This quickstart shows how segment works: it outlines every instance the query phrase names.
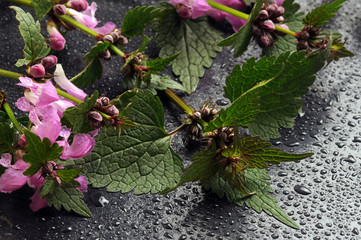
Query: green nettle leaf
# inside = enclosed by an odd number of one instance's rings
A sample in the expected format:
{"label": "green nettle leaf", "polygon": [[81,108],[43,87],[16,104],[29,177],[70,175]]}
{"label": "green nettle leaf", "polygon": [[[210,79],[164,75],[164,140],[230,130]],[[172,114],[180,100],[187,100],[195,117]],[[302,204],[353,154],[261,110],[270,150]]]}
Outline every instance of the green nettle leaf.
{"label": "green nettle leaf", "polygon": [[246,136],[239,139],[239,146],[233,154],[235,156],[239,156],[246,164],[248,169],[251,168],[268,168],[267,163],[274,164],[278,164],[282,162],[285,162],[301,160],[305,158],[309,157],[313,155],[313,153],[299,154],[292,154],[284,152],[277,148],[271,148],[272,144],[268,142],[262,140],[258,137]]}
{"label": "green nettle leaf", "polygon": [[26,129],[24,129],[27,144],[25,148],[27,153],[22,157],[24,161],[30,164],[30,166],[23,174],[27,176],[32,176],[37,173],[37,172],[41,167],[44,164],[48,161],[55,160],[60,157],[62,153],[63,147],[59,147],[57,143],[52,144],[48,138],[40,139],[40,137]]}
{"label": "green nettle leaf", "polygon": [[156,33],[155,39],[157,46],[161,48],[160,53],[160,58],[167,58],[179,53],[178,57],[172,62],[172,69],[175,75],[180,75],[180,80],[188,93],[194,92],[198,84],[199,80],[204,74],[204,67],[210,67],[212,63],[212,58],[216,57],[216,53],[222,50],[215,44],[221,40],[220,32],[212,27],[208,22],[206,18],[199,18],[195,20],[187,19],[188,20],[181,19],[173,6],[169,4],[163,4],[168,7],[164,10],[166,13],[160,20],[160,21],[154,24],[153,29]]}
{"label": "green nettle leaf", "polygon": [[234,57],[237,57],[241,55],[246,51],[249,44],[251,40],[252,36],[253,23],[259,12],[264,2],[264,0],[257,0],[256,5],[253,7],[252,12],[249,17],[246,24],[236,33],[235,33],[227,38],[218,43],[219,46],[232,46],[234,49]]}
{"label": "green nettle leaf", "polygon": [[335,16],[337,11],[342,7],[342,4],[347,0],[336,0],[336,1],[329,3],[327,3],[315,9],[311,12],[307,14],[305,18],[303,19],[303,23],[309,25],[320,28],[326,24]]}
{"label": "green nettle leaf", "polygon": [[61,180],[62,184],[64,183],[68,183],[72,181],[79,176],[79,173],[83,170],[81,169],[58,169],[56,173]]}
{"label": "green nettle leaf", "polygon": [[89,120],[87,116],[87,112],[91,110],[94,106],[95,103],[99,96],[99,95],[98,91],[95,91],[93,95],[89,98],[88,95],[84,100],[84,102],[78,105],[73,107],[67,108],[64,112],[63,118],[61,120],[63,125],[67,126],[67,127],[72,129],[73,134],[80,133],[87,133],[93,130],[94,130],[90,125],[90,124]]}
{"label": "green nettle leaf", "polygon": [[167,58],[159,58],[152,60],[146,62],[146,66],[147,66],[149,71],[153,74],[164,71],[166,67],[170,65],[173,62],[174,58],[175,60],[179,54],[180,53],[176,54]]}
{"label": "green nettle leaf", "polygon": [[123,79],[123,86],[128,89],[132,89],[135,88],[144,90],[146,89],[150,90],[155,96],[157,93],[156,89],[157,90],[176,89],[184,91],[186,91],[183,86],[179,83],[171,79],[170,75],[165,75],[161,76],[153,74],[150,74],[150,77],[149,82],[143,81],[139,81],[135,76],[130,78]]}
{"label": "green nettle leaf", "polygon": [[82,216],[87,217],[92,217],[92,214],[82,199],[85,196],[76,188],[80,186],[79,182],[73,181],[69,183],[65,183],[60,186],[56,185],[54,189],[45,196],[46,201],[49,206],[54,206],[58,211],[63,207],[66,211],[73,211]]}
{"label": "green nettle leaf", "polygon": [[326,60],[329,56],[330,44],[326,50],[318,51],[307,56],[304,51],[291,53],[291,52],[284,53],[277,58],[273,57],[268,59],[262,58],[257,62],[252,58],[244,64],[242,68],[236,66],[232,74],[227,80],[226,95],[233,102],[228,108],[221,111],[219,116],[208,125],[204,131],[211,131],[220,127],[231,126],[236,122],[239,126],[248,127],[252,135],[259,136],[263,139],[275,138],[279,137],[279,128],[283,127],[288,128],[292,127],[294,123],[294,119],[298,114],[303,102],[301,97],[308,92],[308,87],[314,82],[315,78],[314,74],[324,66]]}
{"label": "green nettle leaf", "polygon": [[110,43],[106,41],[105,42],[101,42],[96,45],[92,47],[90,51],[84,55],[84,58],[86,63],[90,62],[95,58],[101,53],[108,49]]}
{"label": "green nettle leaf", "polygon": [[[303,12],[298,12],[301,6],[297,3],[294,3],[294,0],[285,0],[282,5],[285,10],[285,14],[283,15],[284,19],[284,23],[288,26],[290,30],[295,32],[299,32],[303,29],[304,25],[302,21],[305,15]],[[274,40],[273,46],[263,49],[263,55],[269,56],[278,56],[287,51],[297,51],[296,42],[296,37],[289,35],[284,36],[278,36]]]}
{"label": "green nettle leaf", "polygon": [[127,130],[121,131],[120,134],[112,128],[104,128],[96,137],[96,144],[91,154],[81,159],[75,161],[66,160],[71,166],[83,168],[83,172],[92,186],[97,188],[107,186],[107,190],[111,192],[118,192],[116,191],[128,192],[135,188],[135,194],[140,194],[149,192],[156,193],[168,187],[173,185],[178,181],[183,169],[182,160],[172,149],[170,145],[171,137],[164,131],[164,113],[162,105],[158,97],[156,97],[149,91],[144,91],[138,90],[139,92],[130,99],[131,104],[124,110],[124,115],[136,123],[137,127]]}
{"label": "green nettle leaf", "polygon": [[11,126],[7,123],[0,123],[0,154],[3,153],[8,153],[12,151],[13,142],[14,142],[15,131],[13,127],[9,127]]}
{"label": "green nettle leaf", "polygon": [[19,22],[20,22],[19,29],[23,39],[25,43],[25,47],[23,51],[24,51],[25,57],[24,59],[19,59],[16,64],[17,67],[23,66],[45,57],[48,55],[51,49],[50,49],[41,33],[40,24],[38,21],[36,23],[30,13],[25,13],[21,8],[14,6],[10,7],[17,12],[16,17]]}
{"label": "green nettle leaf", "polygon": [[57,186],[57,183],[53,182],[55,181],[49,177],[48,176],[45,180],[45,181],[42,187],[41,188],[40,197],[43,198],[47,195],[54,192]]}
{"label": "green nettle leaf", "polygon": [[94,83],[94,82],[102,77],[103,69],[102,65],[100,61],[96,56],[88,65],[84,70],[70,80],[71,82],[77,86],[77,87],[82,88],[86,87]]}
{"label": "green nettle leaf", "polygon": [[340,38],[336,38],[333,40],[331,52],[328,60],[328,64],[333,61],[337,61],[341,58],[354,56],[354,54],[348,50],[347,50],[345,46],[346,40],[343,42],[342,43],[341,36]]}
{"label": "green nettle leaf", "polygon": [[[4,123],[5,122],[9,119],[7,113],[3,111],[0,110],[0,123]],[[0,107],[1,105],[1,100],[0,102]]]}
{"label": "green nettle leaf", "polygon": [[121,30],[122,34],[127,37],[133,37],[138,36],[143,34],[145,28],[155,20],[155,19],[160,17],[162,13],[162,8],[157,8],[153,6],[146,7],[144,6],[142,7],[136,7],[128,12],[125,16],[123,20],[123,24]]}
{"label": "green nettle leaf", "polygon": [[40,20],[42,20],[47,14],[51,9],[53,5],[53,4],[52,0],[32,0],[31,3],[34,8],[36,15],[39,19]]}
{"label": "green nettle leaf", "polygon": [[166,194],[174,190],[180,186],[188,182],[193,182],[201,180],[205,180],[211,177],[217,173],[218,167],[216,163],[217,150],[215,144],[210,148],[204,149],[193,156],[192,159],[193,162],[183,174],[180,180],[177,184],[162,191],[161,194]]}
{"label": "green nettle leaf", "polygon": [[[120,95],[115,99],[113,99],[110,103],[115,105],[119,110],[122,109],[124,109],[130,105],[131,103],[130,99],[135,96],[138,92],[138,89],[133,89],[125,92]],[[124,114],[119,114],[122,115]]]}
{"label": "green nettle leaf", "polygon": [[266,170],[254,168],[245,170],[245,183],[244,181],[245,190],[250,193],[254,193],[251,195],[246,195],[233,188],[228,182],[221,177],[220,173],[218,173],[212,177],[207,180],[202,182],[205,189],[210,190],[221,198],[226,197],[228,201],[233,202],[241,206],[246,205],[259,213],[263,211],[269,215],[274,217],[283,223],[287,225],[296,229],[299,229],[299,227],[283,210],[279,205],[278,207],[277,200],[270,194],[274,191],[270,186],[269,180],[270,178]]}

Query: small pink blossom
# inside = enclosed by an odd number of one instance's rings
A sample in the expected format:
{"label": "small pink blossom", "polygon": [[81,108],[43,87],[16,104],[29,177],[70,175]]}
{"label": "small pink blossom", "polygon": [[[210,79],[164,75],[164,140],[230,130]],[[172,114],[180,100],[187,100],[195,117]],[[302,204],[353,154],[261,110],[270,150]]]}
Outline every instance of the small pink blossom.
{"label": "small pink blossom", "polygon": [[41,60],[41,64],[43,65],[45,69],[50,69],[54,67],[57,63],[58,61],[57,57],[53,55],[50,55],[46,57]]}
{"label": "small pink blossom", "polygon": [[50,35],[50,41],[51,47],[55,50],[63,50],[65,46],[66,41],[62,34],[59,31],[59,30],[56,25],[53,21],[49,20],[47,24],[47,30]]}
{"label": "small pink blossom", "polygon": [[116,25],[112,22],[107,22],[104,26],[96,28],[99,22],[95,17],[95,13],[97,9],[97,5],[94,1],[85,11],[81,12],[77,11],[73,9],[69,9],[69,13],[80,23],[95,31],[101,35],[105,35],[108,34],[113,31],[116,27]]}
{"label": "small pink blossom", "polygon": [[[237,17],[213,8],[209,6],[206,0],[171,0],[168,2],[175,6],[179,6],[183,5],[189,8],[192,15],[192,19],[195,19],[205,15],[213,18],[218,21],[222,21],[224,19],[231,23],[232,27],[233,27],[234,31],[238,31],[239,28],[244,25],[246,21]],[[245,11],[247,7],[242,1],[238,0],[214,0],[219,3],[240,11]]]}
{"label": "small pink blossom", "polygon": [[22,187],[27,181],[28,177],[23,175],[24,170],[30,166],[21,159],[17,160],[14,165],[11,165],[11,161],[12,157],[10,153],[6,153],[1,155],[0,164],[5,167],[6,167],[5,173],[1,175],[0,180],[0,192],[9,193],[18,189]]}
{"label": "small pink blossom", "polygon": [[77,11],[81,12],[87,9],[88,8],[88,4],[86,0],[72,0],[68,2],[67,5],[68,6],[71,8],[75,9]]}
{"label": "small pink blossom", "polygon": [[62,154],[60,158],[65,160],[70,158],[73,159],[78,159],[83,157],[89,154],[92,150],[95,145],[95,141],[93,137],[91,135],[87,134],[79,134],[81,133],[74,135],[73,141],[71,145],[69,145],[68,140],[66,135],[65,139],[61,141],[58,141],[58,144],[64,148]]}
{"label": "small pink blossom", "polygon": [[80,183],[80,187],[76,188],[82,192],[86,192],[87,190],[87,181],[85,177],[86,176],[78,176],[80,177],[73,179],[76,181]]}

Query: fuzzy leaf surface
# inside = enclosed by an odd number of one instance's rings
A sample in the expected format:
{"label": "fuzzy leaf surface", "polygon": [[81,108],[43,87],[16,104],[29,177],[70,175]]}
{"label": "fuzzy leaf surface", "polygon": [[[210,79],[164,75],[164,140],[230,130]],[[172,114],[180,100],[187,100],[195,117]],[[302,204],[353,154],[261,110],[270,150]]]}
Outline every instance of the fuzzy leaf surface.
{"label": "fuzzy leaf surface", "polygon": [[249,17],[246,24],[236,33],[218,43],[219,46],[231,46],[234,50],[234,57],[237,57],[243,54],[247,49],[252,37],[252,28],[253,22],[257,16],[264,2],[264,0],[257,0],[256,4],[255,5],[252,10],[252,12]]}
{"label": "fuzzy leaf surface", "polygon": [[151,73],[156,74],[156,73],[164,71],[166,67],[170,65],[173,61],[175,59],[176,59],[179,54],[175,54],[175,55],[165,58],[159,58],[152,60],[146,62],[146,64],[148,68]]}
{"label": "fuzzy leaf surface", "polygon": [[1,123],[0,121],[0,154],[5,153],[10,153],[12,150],[12,148],[14,140],[15,133],[15,129],[12,127],[7,123]]}
{"label": "fuzzy leaf surface", "polygon": [[34,8],[35,12],[36,12],[36,16],[38,17],[40,21],[44,18],[51,9],[53,5],[53,2],[50,0],[32,0],[31,3]]}
{"label": "fuzzy leaf surface", "polygon": [[112,128],[103,129],[96,137],[96,144],[91,154],[82,159],[78,159],[75,161],[67,160],[72,166],[83,168],[83,172],[92,186],[97,188],[106,186],[108,191],[113,192],[121,191],[128,192],[134,189],[136,194],[140,194],[149,192],[156,193],[168,187],[173,185],[178,181],[183,169],[182,160],[172,149],[170,145],[171,137],[164,131],[164,113],[162,105],[158,97],[154,96],[150,91],[144,91],[138,90],[139,92],[129,100],[131,104],[124,110],[124,115],[137,124],[135,128],[122,131],[119,133]]}
{"label": "fuzzy leaf surface", "polygon": [[335,16],[337,11],[342,7],[342,4],[347,0],[336,0],[330,3],[327,3],[315,9],[311,12],[307,14],[305,18],[303,19],[303,23],[309,25],[320,28],[326,24]]}
{"label": "fuzzy leaf surface", "polygon": [[84,70],[70,80],[71,82],[77,86],[77,87],[82,88],[86,87],[94,83],[94,82],[102,77],[103,69],[102,65],[100,61],[96,56],[87,66]]}
{"label": "fuzzy leaf surface", "polygon": [[211,148],[204,149],[192,156],[192,160],[193,162],[188,168],[182,175],[181,178],[177,184],[162,191],[161,194],[166,194],[174,190],[180,186],[188,182],[193,182],[201,180],[205,180],[211,177],[217,173],[218,167],[215,160],[217,155],[216,151],[217,151],[215,143]]}
{"label": "fuzzy leaf surface", "polygon": [[145,28],[155,20],[155,19],[160,17],[162,12],[162,8],[158,8],[153,6],[149,6],[149,7],[144,6],[142,7],[136,7],[128,12],[125,16],[123,20],[123,24],[121,30],[122,34],[126,37],[132,37],[139,36],[143,34]]}
{"label": "fuzzy leaf surface", "polygon": [[[273,57],[268,59],[262,58],[257,62],[252,58],[244,64],[241,70],[238,66],[232,73],[231,77],[227,79],[226,94],[233,103],[226,109],[221,111],[219,116],[209,124],[204,131],[209,131],[226,126],[232,126],[234,122],[243,127],[248,126],[252,135],[259,136],[263,139],[276,138],[280,136],[278,131],[280,127],[292,128],[294,120],[303,104],[301,97],[308,92],[308,87],[314,82],[315,78],[314,74],[324,66],[325,62],[329,55],[329,47],[328,49],[308,55],[306,58],[306,52],[288,52],[284,53],[277,58]],[[252,84],[246,83],[250,78],[254,85],[250,88]],[[240,85],[242,89],[235,89]]]}
{"label": "fuzzy leaf surface", "polygon": [[[294,2],[294,0],[285,0],[282,5],[285,10],[285,14],[283,15],[284,19],[285,19],[283,23],[287,25],[291,31],[300,32],[304,26],[302,21],[305,15],[303,12],[297,12],[300,8],[299,4]],[[290,51],[297,51],[296,44],[296,38],[290,35],[285,36],[278,36],[274,40],[273,46],[263,49],[263,55],[269,56],[278,56],[285,52]]]}
{"label": "fuzzy leaf surface", "polygon": [[11,6],[12,9],[16,11],[16,18],[20,23],[19,27],[20,33],[25,43],[24,51],[25,59],[19,59],[15,65],[18,67],[31,63],[39,59],[46,57],[49,53],[51,49],[50,49],[40,31],[40,23],[34,20],[30,13],[26,13],[20,8],[15,6]]}
{"label": "fuzzy leaf surface", "polygon": [[30,164],[30,166],[23,174],[27,176],[32,176],[37,173],[37,172],[41,167],[44,164],[48,161],[54,160],[60,157],[62,153],[63,147],[59,147],[57,143],[52,144],[48,138],[41,139],[40,137],[26,129],[24,131],[26,139],[27,144],[25,148],[27,153],[22,157],[24,161]]}
{"label": "fuzzy leaf surface", "polygon": [[99,96],[99,95],[98,91],[95,91],[93,95],[89,98],[88,95],[84,100],[84,102],[78,105],[73,107],[67,108],[64,112],[63,118],[61,120],[63,125],[67,126],[67,127],[72,129],[73,134],[80,133],[87,133],[93,130],[94,130],[90,125],[89,120],[87,116],[87,112],[91,110],[94,106],[95,103]]}
{"label": "fuzzy leaf surface", "polygon": [[46,201],[49,206],[54,206],[58,211],[62,208],[68,211],[73,211],[82,216],[87,217],[92,217],[92,214],[82,199],[85,196],[76,188],[81,185],[75,181],[69,183],[65,183],[60,186],[56,186],[53,191],[48,193],[45,197]]}
{"label": "fuzzy leaf surface", "polygon": [[218,173],[206,181],[201,182],[205,188],[205,189],[210,190],[214,193],[221,198],[226,197],[227,201],[233,202],[241,206],[246,205],[259,213],[263,211],[285,224],[296,229],[299,229],[299,227],[283,210],[279,205],[278,207],[277,200],[270,194],[274,191],[270,186],[269,178],[270,178],[266,171],[266,170],[254,168],[245,170],[245,181],[244,185],[247,192],[254,192],[254,194],[246,196],[235,189],[226,181]]}
{"label": "fuzzy leaf surface", "polygon": [[72,181],[79,176],[79,173],[83,170],[81,169],[58,169],[56,173],[59,177],[61,179],[62,183],[68,183]]}
{"label": "fuzzy leaf surface", "polygon": [[242,161],[245,161],[248,169],[251,168],[268,168],[267,163],[274,164],[278,164],[282,162],[295,161],[304,159],[313,155],[313,153],[299,154],[293,154],[284,152],[280,149],[276,148],[271,148],[272,144],[261,139],[258,137],[246,136],[239,139],[239,146],[232,154],[233,156],[237,156],[241,157]]}
{"label": "fuzzy leaf surface", "polygon": [[179,17],[173,5],[167,4],[166,12],[159,22],[154,24],[153,29],[156,33],[155,39],[157,46],[161,48],[159,55],[162,58],[167,58],[179,53],[178,57],[172,62],[172,69],[175,75],[180,75],[180,80],[188,93],[194,92],[198,84],[199,80],[204,74],[204,67],[210,67],[212,63],[212,60],[221,49],[221,48],[215,44],[221,40],[220,32],[212,27],[208,22],[206,18],[199,18],[195,20],[188,19],[184,20]]}

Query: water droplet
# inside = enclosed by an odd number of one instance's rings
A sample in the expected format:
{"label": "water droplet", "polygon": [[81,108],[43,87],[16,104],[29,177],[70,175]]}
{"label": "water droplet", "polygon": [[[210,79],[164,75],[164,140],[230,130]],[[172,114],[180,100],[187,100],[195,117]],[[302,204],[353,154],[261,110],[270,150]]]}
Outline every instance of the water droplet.
{"label": "water droplet", "polygon": [[294,187],[294,190],[298,193],[303,195],[307,195],[311,194],[311,191],[307,188],[305,186],[297,185]]}

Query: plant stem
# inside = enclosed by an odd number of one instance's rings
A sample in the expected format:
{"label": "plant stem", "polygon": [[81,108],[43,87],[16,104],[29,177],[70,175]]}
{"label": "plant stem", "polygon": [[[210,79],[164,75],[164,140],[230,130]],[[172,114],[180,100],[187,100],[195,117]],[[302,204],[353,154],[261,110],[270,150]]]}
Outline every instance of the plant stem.
{"label": "plant stem", "polygon": [[17,120],[7,101],[5,100],[7,99],[5,99],[2,106],[7,114],[9,118],[14,125],[16,129],[17,129],[20,134],[23,134],[23,131],[20,124]]}
{"label": "plant stem", "polygon": [[127,55],[114,45],[112,44],[109,45],[109,49],[110,49],[115,53],[120,56],[120,57],[125,58]]}
{"label": "plant stem", "polygon": [[84,32],[97,39],[101,37],[98,33],[82,24],[77,21],[71,17],[67,15],[56,15],[56,17],[57,17],[67,23],[68,23]]}
{"label": "plant stem", "polygon": [[8,77],[9,78],[18,79],[18,78],[23,76],[22,74],[14,72],[1,69],[0,70],[0,76]]}
{"label": "plant stem", "polygon": [[169,99],[178,107],[186,113],[188,117],[193,117],[194,110],[188,105],[177,95],[171,90],[169,89],[165,90],[164,91],[164,92]]}
{"label": "plant stem", "polygon": [[31,1],[29,0],[8,0],[11,2],[23,5],[29,7],[33,7]]}
{"label": "plant stem", "polygon": [[[213,1],[211,0],[207,0],[207,2],[210,6],[214,8],[230,14],[234,16],[238,17],[244,20],[248,20],[249,16],[249,15],[231,8]],[[287,29],[282,28],[277,25],[275,25],[275,29],[280,32],[291,35],[295,37],[296,37],[296,33]]]}
{"label": "plant stem", "polygon": [[58,95],[63,97],[73,102],[78,104],[83,103],[83,101],[63,91],[57,88],[56,87],[56,91]]}

